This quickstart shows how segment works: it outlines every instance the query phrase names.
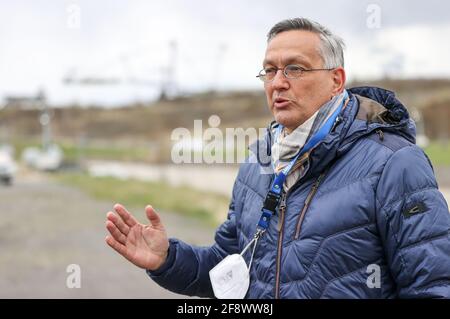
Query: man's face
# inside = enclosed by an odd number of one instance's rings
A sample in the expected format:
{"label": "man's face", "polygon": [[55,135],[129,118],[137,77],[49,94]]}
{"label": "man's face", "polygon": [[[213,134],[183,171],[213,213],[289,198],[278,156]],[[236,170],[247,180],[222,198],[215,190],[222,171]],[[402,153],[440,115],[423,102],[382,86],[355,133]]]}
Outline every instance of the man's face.
{"label": "man's face", "polygon": [[[324,71],[304,72],[302,76],[296,79],[287,79],[280,69],[273,80],[264,84],[268,105],[276,121],[286,127],[290,132],[306,121],[310,117],[328,100],[337,93],[336,82],[336,75],[334,71]],[[289,30],[281,33],[277,35],[268,43],[263,64],[263,68],[272,67],[284,68],[286,65],[295,64],[307,69],[324,68],[323,61],[319,53],[320,37],[316,34],[308,31],[298,30]]]}

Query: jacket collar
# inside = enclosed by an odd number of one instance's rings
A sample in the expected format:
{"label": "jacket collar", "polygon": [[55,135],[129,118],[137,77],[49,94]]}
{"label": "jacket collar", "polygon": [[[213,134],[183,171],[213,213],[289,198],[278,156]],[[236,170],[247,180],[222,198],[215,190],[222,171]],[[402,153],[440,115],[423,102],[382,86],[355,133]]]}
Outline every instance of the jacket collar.
{"label": "jacket collar", "polygon": [[[380,88],[363,86],[348,89],[350,100],[338,118],[338,123],[333,129],[311,153],[309,160],[309,168],[304,178],[306,178],[318,175],[336,159],[340,157],[348,151],[354,144],[359,139],[372,133],[378,129],[400,135],[415,144],[415,124],[409,116],[407,109],[395,96],[394,92]],[[273,140],[271,132],[276,123],[272,122],[269,126],[264,141],[259,141],[249,147],[252,152],[258,151],[257,159],[261,166],[267,167],[268,158],[270,167],[270,150]]]}

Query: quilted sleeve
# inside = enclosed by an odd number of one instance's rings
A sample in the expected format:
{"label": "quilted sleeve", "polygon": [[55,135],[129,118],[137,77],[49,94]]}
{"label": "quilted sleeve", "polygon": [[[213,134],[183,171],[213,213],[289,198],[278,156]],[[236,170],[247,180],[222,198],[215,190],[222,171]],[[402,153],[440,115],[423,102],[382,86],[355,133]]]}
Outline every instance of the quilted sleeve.
{"label": "quilted sleeve", "polygon": [[397,290],[399,298],[450,298],[450,218],[448,206],[443,196],[439,191],[431,166],[422,150],[413,145],[402,148],[394,153],[385,165],[376,190],[377,222],[384,246],[386,256],[391,273],[397,285]]}
{"label": "quilted sleeve", "polygon": [[229,208],[228,216],[226,221],[218,227],[215,236],[215,243],[209,247],[200,247],[188,244],[178,239],[172,238],[170,240],[169,252],[166,261],[158,270],[154,271],[147,270],[147,274],[157,283],[161,286],[176,293],[193,296],[208,297],[214,297],[209,277],[209,271],[225,257],[230,254],[238,253],[238,243],[236,231],[235,208],[235,201],[240,193],[240,185],[236,181],[233,189],[233,193]]}

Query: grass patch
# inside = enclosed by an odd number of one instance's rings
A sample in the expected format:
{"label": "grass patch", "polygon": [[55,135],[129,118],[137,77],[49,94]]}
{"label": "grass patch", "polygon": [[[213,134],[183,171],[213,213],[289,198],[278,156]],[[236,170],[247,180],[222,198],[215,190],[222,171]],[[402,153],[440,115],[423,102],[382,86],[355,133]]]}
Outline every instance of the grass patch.
{"label": "grass patch", "polygon": [[[129,147],[102,145],[88,145],[81,147],[75,143],[64,141],[65,142],[55,141],[61,148],[63,152],[65,162],[76,162],[82,158],[87,159],[116,160],[114,161],[134,161],[145,162],[150,160],[150,149],[143,147]],[[16,160],[20,160],[20,157],[24,149],[28,147],[42,147],[41,141],[36,139],[31,139],[27,140],[23,139],[24,140],[16,140],[12,143],[14,147]]]}
{"label": "grass patch", "polygon": [[228,205],[229,199],[225,196],[198,191],[188,187],[174,187],[162,182],[147,182],[135,180],[126,180],[126,181],[111,177],[92,177],[86,174],[76,173],[59,173],[55,175],[56,180],[65,184],[79,188],[95,198],[103,200],[108,200],[115,203],[119,202],[127,206],[140,207],[150,204],[159,210],[178,213],[201,220],[210,226],[216,227],[223,219],[228,210]]}
{"label": "grass patch", "polygon": [[73,144],[69,143],[61,143],[60,145],[62,148],[64,154],[64,158],[70,161],[75,161],[81,158],[94,159],[110,160],[123,161],[142,161],[144,162],[149,160],[149,149],[144,148],[132,147],[97,146],[88,146],[81,148]]}
{"label": "grass patch", "polygon": [[[92,141],[83,146],[71,140],[56,140],[55,143],[62,148],[64,162],[75,163],[83,159],[94,160],[129,161],[134,162],[153,162],[158,159],[158,154],[149,146],[136,145],[132,146],[122,145],[114,145],[113,143]],[[193,162],[195,158],[205,159],[210,158],[212,162],[222,163],[226,163],[229,158],[233,162],[242,161],[251,153],[246,146],[239,148],[236,146],[233,150],[215,149],[210,152],[205,150],[197,151],[183,150],[183,156],[187,157],[188,161]],[[41,140],[34,138],[23,138],[12,141],[12,145],[15,150],[15,158],[19,161],[24,149],[30,147],[36,147],[40,149],[42,146]],[[170,147],[167,151],[167,156],[170,156]],[[170,157],[164,159],[169,161]]]}
{"label": "grass patch", "polygon": [[446,143],[432,142],[431,144],[424,149],[425,153],[427,154],[431,161],[434,167],[435,166],[450,166],[450,143]]}

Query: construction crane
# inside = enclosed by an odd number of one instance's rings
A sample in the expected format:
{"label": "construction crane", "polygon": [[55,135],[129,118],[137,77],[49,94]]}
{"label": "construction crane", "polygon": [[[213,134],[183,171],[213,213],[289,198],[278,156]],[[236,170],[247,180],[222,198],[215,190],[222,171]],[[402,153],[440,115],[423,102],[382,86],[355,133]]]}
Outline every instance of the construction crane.
{"label": "construction crane", "polygon": [[145,79],[134,76],[129,64],[130,60],[130,55],[122,55],[119,59],[125,75],[121,77],[109,77],[87,76],[78,77],[76,69],[71,69],[63,79],[63,83],[67,85],[101,86],[104,85],[122,85],[126,84],[136,86],[142,86],[151,87],[159,89],[159,99],[164,100],[172,97],[176,95],[178,87],[175,79],[176,73],[177,45],[177,41],[170,41],[169,43],[168,58],[167,65],[159,68],[152,69],[152,72],[158,75],[156,79]]}
{"label": "construction crane", "polygon": [[[177,41],[173,40],[168,43],[167,60],[162,66],[153,67],[144,71],[148,73],[156,74],[156,77],[145,79],[141,77],[135,77],[135,73],[130,64],[135,57],[136,52],[132,52],[122,55],[106,66],[109,70],[110,65],[121,65],[123,76],[79,76],[76,69],[71,69],[63,79],[63,82],[67,85],[99,86],[122,85],[142,86],[154,88],[159,91],[159,100],[164,100],[172,98],[182,93],[179,84],[176,79],[177,75],[177,67],[179,58],[178,45]],[[211,79],[205,79],[207,83],[210,80],[210,91],[216,91],[219,85],[223,70],[223,60],[228,48],[226,44],[221,43],[216,50],[213,50],[209,53],[214,54],[213,61]],[[199,73],[200,68],[191,67],[190,65],[196,65],[196,59],[189,58],[189,72],[194,74],[193,78],[200,78]]]}

